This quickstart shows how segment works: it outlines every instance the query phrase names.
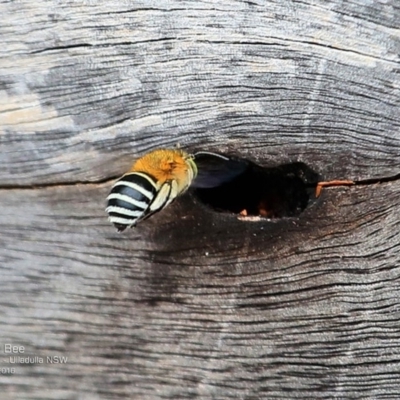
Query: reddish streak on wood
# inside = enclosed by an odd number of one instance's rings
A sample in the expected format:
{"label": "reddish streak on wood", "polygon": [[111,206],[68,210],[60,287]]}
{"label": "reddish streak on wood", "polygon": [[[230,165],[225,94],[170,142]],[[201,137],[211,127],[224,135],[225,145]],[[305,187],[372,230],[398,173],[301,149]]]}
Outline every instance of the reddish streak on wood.
{"label": "reddish streak on wood", "polygon": [[351,180],[331,180],[333,181],[320,182],[317,184],[316,189],[315,196],[318,198],[320,195],[323,187],[343,186],[350,186],[355,184],[355,182]]}

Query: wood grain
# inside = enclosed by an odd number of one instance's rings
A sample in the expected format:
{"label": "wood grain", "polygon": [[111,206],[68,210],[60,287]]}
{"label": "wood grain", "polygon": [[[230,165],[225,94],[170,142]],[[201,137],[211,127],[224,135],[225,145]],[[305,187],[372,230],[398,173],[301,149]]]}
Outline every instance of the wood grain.
{"label": "wood grain", "polygon": [[6,215],[1,216],[2,270],[1,319],[2,341],[25,346],[29,355],[69,357],[66,364],[15,365],[16,374],[1,377],[2,390],[11,395],[17,392],[30,399],[33,392],[41,398],[243,398],[391,398],[398,393],[398,372],[400,368],[398,292],[400,288],[399,222],[400,184],[396,182],[367,188],[327,189],[319,200],[298,218],[256,222],[241,222],[234,215],[219,214],[195,204],[196,200],[187,196],[125,235],[116,234],[106,221],[102,208],[107,186],[85,185],[75,187],[1,192],[1,206],[8,209],[13,221]]}
{"label": "wood grain", "polygon": [[[302,161],[321,174],[324,179],[363,179],[394,176],[399,173],[400,135],[400,7],[395,0],[375,1],[200,1],[136,2],[23,0],[16,2],[0,1],[2,47],[0,51],[0,252],[0,359],[4,368],[16,368],[12,374],[0,370],[1,399],[308,399],[394,399],[400,397],[400,316],[398,294],[400,287],[400,181],[328,189],[297,218],[243,223],[234,216],[209,210],[190,193],[127,234],[117,235],[105,216],[105,200],[113,177],[123,173],[137,156],[155,148],[180,145],[187,150],[210,150],[240,155],[265,166]],[[42,357],[44,363],[11,363],[4,344],[26,347],[22,357]],[[67,356],[67,363],[49,364],[46,356]]]}
{"label": "wood grain", "polygon": [[325,173],[328,178],[367,178],[393,174],[400,149],[398,107],[400,100],[399,56],[400,51],[399,6],[395,0],[382,2],[305,2],[186,2],[172,1],[164,6],[150,0],[136,4],[113,2],[32,2],[27,0],[18,2],[0,2],[0,13],[8,16],[0,28],[4,43],[1,75],[0,122],[2,129],[0,179],[4,184],[30,184],[74,181],[94,181],[112,176],[126,169],[134,157],[152,148],[180,145],[191,150],[195,148],[239,152],[265,164],[302,161]]}

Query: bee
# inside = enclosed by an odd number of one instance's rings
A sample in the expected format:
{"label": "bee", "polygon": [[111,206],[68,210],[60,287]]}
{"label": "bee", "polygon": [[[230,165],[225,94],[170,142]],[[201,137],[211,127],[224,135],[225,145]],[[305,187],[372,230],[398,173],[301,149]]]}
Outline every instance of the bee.
{"label": "bee", "polygon": [[151,152],[138,159],[127,173],[115,182],[107,199],[106,211],[109,216],[109,220],[116,228],[119,233],[130,227],[134,227],[139,222],[147,218],[166,207],[191,186],[198,188],[210,188],[218,186],[233,179],[245,170],[247,164],[241,160],[209,152],[198,152],[194,154],[189,154],[180,149],[160,149]]}

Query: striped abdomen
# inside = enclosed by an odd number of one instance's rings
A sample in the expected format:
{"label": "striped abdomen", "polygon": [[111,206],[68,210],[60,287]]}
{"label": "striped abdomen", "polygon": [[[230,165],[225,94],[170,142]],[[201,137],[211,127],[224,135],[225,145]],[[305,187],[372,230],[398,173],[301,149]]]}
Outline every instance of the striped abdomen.
{"label": "striped abdomen", "polygon": [[139,221],[162,209],[172,202],[178,196],[178,185],[176,180],[169,180],[160,185],[156,183],[150,175],[140,172],[133,172],[125,175],[115,183],[107,199],[108,200],[106,210],[109,215],[109,219],[120,232],[129,227],[135,226]]}
{"label": "striped abdomen", "polygon": [[110,222],[114,224],[118,231],[122,231],[128,227],[133,226],[140,220],[146,217],[149,212],[149,208],[155,197],[157,192],[157,188],[156,184],[152,178],[146,174],[134,172],[126,174],[114,184],[108,197],[106,211],[109,215]]}

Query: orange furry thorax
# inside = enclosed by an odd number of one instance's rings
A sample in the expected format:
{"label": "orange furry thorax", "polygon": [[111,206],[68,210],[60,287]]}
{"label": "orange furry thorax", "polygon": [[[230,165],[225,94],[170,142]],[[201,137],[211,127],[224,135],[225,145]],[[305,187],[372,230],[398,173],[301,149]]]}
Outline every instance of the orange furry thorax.
{"label": "orange furry thorax", "polygon": [[174,179],[179,181],[186,179],[187,173],[189,166],[186,160],[188,156],[183,150],[168,150],[165,149],[161,150],[156,150],[145,155],[136,161],[129,172],[142,172],[151,176],[161,184],[168,180]]}

